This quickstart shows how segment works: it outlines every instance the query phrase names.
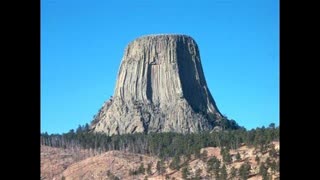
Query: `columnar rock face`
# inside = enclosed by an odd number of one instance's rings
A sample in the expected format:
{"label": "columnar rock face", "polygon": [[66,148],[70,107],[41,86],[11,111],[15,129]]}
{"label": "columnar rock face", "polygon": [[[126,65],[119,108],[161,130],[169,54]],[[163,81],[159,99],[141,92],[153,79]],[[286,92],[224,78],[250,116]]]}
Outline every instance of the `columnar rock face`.
{"label": "columnar rock face", "polygon": [[93,131],[107,133],[108,135],[133,133],[138,132],[172,132],[187,133],[211,130],[217,126],[222,117],[207,86],[202,68],[198,46],[194,40],[190,36],[182,35],[151,35],[141,37],[131,42],[126,49],[120,67],[117,81],[113,97],[107,102],[102,107],[92,122],[91,127]]}

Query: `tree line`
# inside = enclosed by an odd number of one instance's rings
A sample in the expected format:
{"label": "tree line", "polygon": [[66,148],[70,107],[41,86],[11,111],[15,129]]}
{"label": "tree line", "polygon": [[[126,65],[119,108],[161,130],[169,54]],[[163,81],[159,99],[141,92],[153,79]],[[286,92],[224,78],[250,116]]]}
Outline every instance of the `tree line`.
{"label": "tree line", "polygon": [[[135,153],[151,155],[155,155],[161,158],[169,158],[183,155],[186,156],[190,156],[193,154],[200,157],[200,149],[206,147],[223,147],[227,149],[237,149],[244,143],[249,146],[254,146],[261,149],[263,151],[270,142],[275,140],[279,140],[279,126],[276,128],[273,122],[266,128],[264,127],[247,130],[244,128],[240,128],[236,130],[227,130],[215,132],[203,132],[199,133],[183,134],[171,132],[159,133],[150,133],[148,134],[140,133],[108,136],[108,135],[101,133],[96,133],[90,132],[89,125],[87,124],[79,127],[75,130],[71,129],[68,133],[56,134],[41,133],[40,140],[42,145],[63,148],[74,148],[93,149],[99,152],[105,152],[111,150],[118,150]],[[230,159],[226,155],[225,159]]]}

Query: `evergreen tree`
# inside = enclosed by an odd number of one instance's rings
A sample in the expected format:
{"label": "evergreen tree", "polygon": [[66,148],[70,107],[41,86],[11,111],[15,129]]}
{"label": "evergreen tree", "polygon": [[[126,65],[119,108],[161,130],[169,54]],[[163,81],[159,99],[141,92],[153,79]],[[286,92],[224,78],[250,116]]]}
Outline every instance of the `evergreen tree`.
{"label": "evergreen tree", "polygon": [[188,165],[182,169],[182,178],[184,179],[188,179],[189,174],[190,176],[189,166]]}
{"label": "evergreen tree", "polygon": [[268,172],[268,168],[266,167],[264,163],[261,163],[259,169],[259,174],[262,176],[263,180],[269,180]]}
{"label": "evergreen tree", "polygon": [[260,162],[260,157],[259,159],[258,155],[256,155],[255,160],[257,163],[258,165]]}
{"label": "evergreen tree", "polygon": [[271,165],[271,161],[270,157],[267,157],[265,163],[267,168],[268,166],[268,169]]}
{"label": "evergreen tree", "polygon": [[220,162],[215,156],[211,158],[207,161],[207,170],[210,174],[213,173],[217,179],[219,176],[219,170],[221,162]]}
{"label": "evergreen tree", "polygon": [[276,158],[277,156],[277,152],[273,144],[272,143],[271,150],[269,152],[270,157]]}
{"label": "evergreen tree", "polygon": [[230,153],[229,152],[229,148],[225,147],[226,148],[221,148],[221,151],[220,152],[222,156],[224,162],[228,164],[229,163],[231,163],[232,159]]}
{"label": "evergreen tree", "polygon": [[176,157],[175,155],[172,161],[169,165],[169,168],[173,170],[177,169],[178,171],[180,168],[180,158],[177,154]]}
{"label": "evergreen tree", "polygon": [[156,168],[158,172],[158,174],[161,174],[161,165],[160,161],[157,161]]}
{"label": "evergreen tree", "polygon": [[270,129],[275,129],[275,123],[270,123],[269,126]]}
{"label": "evergreen tree", "polygon": [[191,153],[187,153],[186,156],[186,161],[190,161],[191,159]]}
{"label": "evergreen tree", "polygon": [[239,161],[241,160],[241,157],[239,152],[237,152],[236,156],[236,160]]}
{"label": "evergreen tree", "polygon": [[207,161],[208,156],[208,152],[209,151],[205,150],[201,153],[200,158],[201,160],[205,162],[206,161]]}
{"label": "evergreen tree", "polygon": [[232,167],[230,171],[230,179],[235,179],[237,176],[237,169],[233,167]]}
{"label": "evergreen tree", "polygon": [[145,174],[145,170],[144,165],[145,164],[141,163],[138,169],[138,174]]}
{"label": "evergreen tree", "polygon": [[239,175],[242,180],[247,180],[250,172],[251,166],[247,163],[245,163],[241,165],[239,169]]}
{"label": "evergreen tree", "polygon": [[193,152],[195,156],[195,158],[201,158],[200,150],[200,146],[195,146],[193,150]]}
{"label": "evergreen tree", "polygon": [[270,164],[270,169],[271,167],[272,172],[275,172],[277,168],[277,163],[274,161],[273,160]]}
{"label": "evergreen tree", "polygon": [[159,161],[158,161],[156,166],[158,173],[158,174],[163,175],[165,172],[166,171],[164,166],[164,162],[165,161],[161,160]]}
{"label": "evergreen tree", "polygon": [[152,174],[151,167],[152,169],[152,162],[148,164],[147,167],[147,174],[150,175]]}
{"label": "evergreen tree", "polygon": [[227,166],[223,165],[220,171],[220,180],[227,180],[228,175],[227,172],[226,167]]}

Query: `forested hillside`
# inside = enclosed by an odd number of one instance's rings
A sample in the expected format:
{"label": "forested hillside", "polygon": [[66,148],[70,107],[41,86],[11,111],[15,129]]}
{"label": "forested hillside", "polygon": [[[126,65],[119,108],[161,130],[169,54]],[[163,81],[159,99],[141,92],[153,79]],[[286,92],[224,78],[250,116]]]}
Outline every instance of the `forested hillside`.
{"label": "forested hillside", "polygon": [[159,156],[161,158],[165,158],[183,155],[199,154],[201,148],[208,147],[224,147],[228,149],[238,149],[243,143],[249,146],[257,147],[263,151],[270,142],[279,140],[279,127],[277,127],[272,123],[267,128],[263,127],[250,130],[246,130],[243,128],[236,130],[230,130],[215,132],[208,132],[189,134],[181,134],[169,132],[167,133],[155,133],[145,134],[139,133],[133,134],[108,136],[100,133],[93,133],[89,132],[89,125],[80,126],[75,130],[71,130],[67,133],[61,134],[53,134],[41,133],[41,145],[62,148],[72,148],[76,147],[86,149],[93,149],[99,152],[104,152],[112,150],[117,150],[136,153]]}

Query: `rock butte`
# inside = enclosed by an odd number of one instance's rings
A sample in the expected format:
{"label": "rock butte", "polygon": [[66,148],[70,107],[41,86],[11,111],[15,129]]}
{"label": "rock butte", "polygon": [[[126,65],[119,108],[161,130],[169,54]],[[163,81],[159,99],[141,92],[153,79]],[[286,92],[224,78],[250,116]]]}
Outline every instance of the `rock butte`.
{"label": "rock butte", "polygon": [[202,68],[198,46],[193,38],[187,35],[171,34],[166,35],[165,34],[144,36],[136,39],[130,43],[125,50],[118,74],[117,81],[113,97],[105,103],[95,116],[91,124],[92,131],[97,132],[103,132],[109,135],[142,132],[146,133],[155,132],[169,132],[188,133],[197,132],[219,128],[219,123],[223,117],[219,111],[211,94],[207,86]]}

